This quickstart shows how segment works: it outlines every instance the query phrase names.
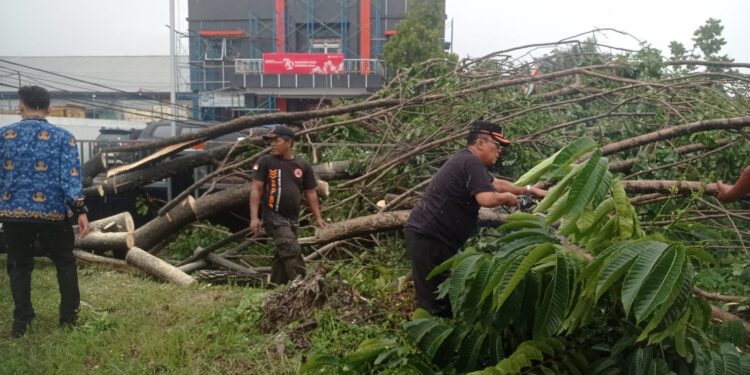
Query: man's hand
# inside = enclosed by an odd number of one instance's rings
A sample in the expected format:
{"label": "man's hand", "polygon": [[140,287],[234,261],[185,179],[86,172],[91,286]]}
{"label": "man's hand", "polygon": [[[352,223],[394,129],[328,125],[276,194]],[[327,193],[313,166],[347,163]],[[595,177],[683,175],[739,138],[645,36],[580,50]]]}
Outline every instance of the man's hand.
{"label": "man's hand", "polygon": [[518,205],[518,201],[516,195],[509,193],[505,192],[507,193],[497,193],[502,197],[500,197],[502,206],[511,207],[517,207]]}
{"label": "man's hand", "polygon": [[256,235],[260,232],[261,228],[261,223],[259,219],[257,218],[252,218],[250,222],[250,224],[249,228],[252,234]]}
{"label": "man's hand", "polygon": [[532,187],[530,193],[530,195],[537,199],[542,199],[546,196],[547,192],[547,191],[540,188],[534,187]]}
{"label": "man's hand", "polygon": [[327,224],[323,219],[322,217],[316,217],[317,227],[322,229],[326,227],[327,225]]}
{"label": "man's hand", "polygon": [[83,238],[89,233],[90,229],[88,218],[86,213],[83,213],[79,215],[77,220],[79,229],[79,238],[81,239]]}
{"label": "man's hand", "polygon": [[716,194],[716,198],[720,201],[726,201],[730,199],[728,199],[728,195],[733,186],[731,185],[724,184],[722,181],[718,181],[717,186],[718,193]]}

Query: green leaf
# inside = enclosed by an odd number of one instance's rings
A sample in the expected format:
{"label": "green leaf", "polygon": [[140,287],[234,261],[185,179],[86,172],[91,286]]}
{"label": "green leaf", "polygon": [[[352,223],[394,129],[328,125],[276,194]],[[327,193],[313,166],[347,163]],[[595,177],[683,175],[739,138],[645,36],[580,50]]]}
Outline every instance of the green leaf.
{"label": "green leaf", "polygon": [[[471,322],[475,319],[476,314],[480,311],[480,307],[481,295],[487,284],[493,271],[494,271],[499,260],[495,258],[491,258],[488,260],[484,259],[479,266],[467,293],[466,293],[463,307],[460,311],[463,313],[466,321]],[[459,311],[457,306],[454,311]]]}
{"label": "green leaf", "polygon": [[483,254],[475,254],[465,258],[453,268],[451,273],[447,280],[449,284],[449,298],[454,310],[459,311],[465,297],[466,282],[473,273],[476,265],[482,259],[487,260],[491,257]]}
{"label": "green leaf", "polygon": [[633,225],[634,210],[621,183],[617,178],[612,183],[612,196],[614,200],[616,212],[618,220],[618,225],[617,227],[619,234],[618,238],[627,239],[631,238],[634,232],[634,223]]}
{"label": "green leaf", "polygon": [[447,260],[433,269],[427,277],[428,280],[452,268],[454,264],[461,262],[464,258],[476,255],[476,253],[472,252],[463,252],[458,254],[457,254]]}
{"label": "green leaf", "polygon": [[432,360],[440,347],[443,343],[453,331],[455,329],[453,327],[446,325],[440,325],[430,330],[419,343],[419,345],[422,349],[427,357]]}
{"label": "green leaf", "polygon": [[638,257],[633,263],[624,279],[621,294],[621,299],[625,313],[629,316],[634,300],[643,286],[645,281],[667,247],[667,245],[663,243],[655,241],[646,241],[642,243],[649,245],[643,247],[639,253]]}
{"label": "green leaf", "polygon": [[[645,280],[638,292],[633,306],[636,320],[639,323],[652,313],[656,308],[666,300],[678,281],[683,270],[683,264],[685,261],[685,254],[684,249],[679,246],[671,246],[660,258],[657,262],[652,271]],[[638,265],[638,260],[634,265]]]}
{"label": "green leaf", "polygon": [[470,371],[476,369],[477,363],[479,356],[482,351],[481,349],[484,345],[485,341],[487,338],[487,332],[474,331],[464,339],[459,350],[457,367],[463,372]]}
{"label": "green leaf", "polygon": [[567,312],[570,296],[570,266],[566,258],[563,254],[558,253],[556,256],[556,264],[551,282],[546,287],[542,303],[537,312],[534,324],[533,334],[534,338],[539,338],[545,336],[550,336],[557,332]]}
{"label": "green leaf", "polygon": [[562,150],[561,150],[539,163],[527,172],[514,182],[515,186],[516,185],[522,186],[537,183],[543,174],[549,169],[553,162]]}
{"label": "green leaf", "polygon": [[409,336],[413,342],[417,343],[421,342],[422,339],[430,330],[439,325],[441,325],[440,321],[436,318],[420,318],[408,322],[404,324],[404,328]]}
{"label": "green leaf", "polygon": [[572,183],[574,179],[578,174],[584,168],[586,164],[581,164],[577,166],[570,172],[559,182],[553,187],[549,190],[545,197],[538,205],[533,212],[542,212],[552,206],[556,202],[560,199],[567,190],[568,186]]}
{"label": "green leaf", "polygon": [[548,170],[554,171],[565,168],[589,151],[597,147],[597,143],[590,137],[581,137],[568,144],[558,152]]}
{"label": "green leaf", "polygon": [[553,246],[551,243],[544,243],[535,248],[520,262],[515,270],[511,268],[508,269],[509,272],[514,271],[512,276],[506,285],[500,285],[504,288],[498,297],[493,303],[493,307],[496,309],[500,308],[516,287],[526,275],[529,270],[540,260],[554,253]]}
{"label": "green leaf", "polygon": [[722,361],[723,366],[719,367],[717,365],[717,370],[723,370],[718,372],[718,373],[730,375],[742,375],[742,363],[740,355],[736,348],[732,345],[728,343],[720,343],[720,353]]}
{"label": "green leaf", "polygon": [[510,254],[508,258],[503,259],[487,283],[480,299],[480,303],[484,302],[488,297],[494,293],[496,288],[504,280],[506,271],[515,263],[519,262],[531,249],[519,251]]}
{"label": "green leaf", "polygon": [[[627,272],[626,279],[623,284],[622,293],[623,304],[627,301],[628,310],[633,298],[638,290],[632,288],[640,288],[640,284],[650,270],[650,266],[647,270],[647,265],[642,264],[635,268],[634,263],[645,253],[652,254],[654,260],[667,248],[667,244],[657,241],[645,240],[647,241],[632,241],[622,242],[611,246],[618,250],[607,258],[598,277],[595,300],[597,300],[616,282]],[[645,257],[639,262],[643,263],[650,258]]]}
{"label": "green leaf", "polygon": [[568,197],[565,217],[571,218],[577,218],[587,205],[594,197],[594,194],[600,189],[600,185],[607,169],[607,158],[602,158],[600,152],[596,151],[588,161],[584,169],[576,177],[570,189]]}

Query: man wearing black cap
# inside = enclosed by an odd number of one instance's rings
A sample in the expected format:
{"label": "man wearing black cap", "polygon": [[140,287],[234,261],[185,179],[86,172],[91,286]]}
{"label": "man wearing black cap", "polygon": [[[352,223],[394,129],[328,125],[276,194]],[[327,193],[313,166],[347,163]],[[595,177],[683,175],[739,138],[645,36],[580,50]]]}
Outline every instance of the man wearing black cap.
{"label": "man wearing black cap", "polygon": [[260,216],[266,232],[272,236],[276,245],[276,253],[272,262],[271,283],[279,285],[285,284],[299,276],[305,277],[305,266],[297,239],[298,216],[303,192],[314,216],[318,227],[324,227],[325,223],[321,216],[316,190],[316,180],[312,169],[307,162],[294,156],[292,150],[295,137],[294,131],[285,125],[277,125],[263,138],[270,143],[271,150],[269,155],[262,156],[255,165],[250,200],[251,219],[250,230],[257,235],[261,227]]}
{"label": "man wearing black cap", "polygon": [[542,198],[547,192],[530,186],[520,187],[503,180],[495,179],[487,169],[495,164],[503,147],[509,146],[511,142],[504,137],[501,126],[489,122],[479,121],[472,124],[467,140],[467,148],[457,153],[446,162],[433,177],[423,197],[411,212],[405,227],[405,234],[408,254],[411,258],[413,278],[415,285],[418,306],[437,316],[450,317],[452,311],[448,300],[436,298],[437,287],[448,277],[443,273],[427,281],[427,275],[437,266],[457,253],[468,238],[475,234],[477,227],[478,212],[480,207],[517,206],[516,195],[527,194]]}

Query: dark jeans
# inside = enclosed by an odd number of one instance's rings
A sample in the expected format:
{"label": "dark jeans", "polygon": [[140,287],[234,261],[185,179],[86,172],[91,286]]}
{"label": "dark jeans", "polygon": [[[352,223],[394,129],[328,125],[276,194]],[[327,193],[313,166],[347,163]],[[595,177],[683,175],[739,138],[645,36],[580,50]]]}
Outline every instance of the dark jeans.
{"label": "dark jeans", "polygon": [[447,279],[447,273],[443,273],[427,280],[427,277],[433,269],[456,254],[458,249],[448,245],[437,239],[419,234],[405,229],[405,238],[407,246],[407,252],[411,260],[413,281],[415,286],[417,305],[426,310],[433,315],[447,318],[452,316],[450,302],[446,299],[438,299],[437,294],[438,286]]}
{"label": "dark jeans", "polygon": [[3,226],[8,245],[7,264],[7,270],[10,280],[10,286],[15,307],[13,315],[15,325],[26,325],[36,316],[31,301],[31,276],[34,266],[34,242],[38,241],[42,251],[52,260],[56,267],[59,290],[61,297],[59,308],[59,318],[61,324],[75,323],[80,302],[76,263],[73,253],[74,235],[72,227],[67,223],[61,224],[21,223],[5,222]]}
{"label": "dark jeans", "polygon": [[293,280],[298,276],[304,277],[306,273],[304,260],[301,254],[300,246],[297,240],[297,226],[285,219],[280,217],[275,217],[264,221],[264,226],[266,233],[272,236],[276,246],[276,250],[272,264],[270,281],[275,284],[281,285]]}

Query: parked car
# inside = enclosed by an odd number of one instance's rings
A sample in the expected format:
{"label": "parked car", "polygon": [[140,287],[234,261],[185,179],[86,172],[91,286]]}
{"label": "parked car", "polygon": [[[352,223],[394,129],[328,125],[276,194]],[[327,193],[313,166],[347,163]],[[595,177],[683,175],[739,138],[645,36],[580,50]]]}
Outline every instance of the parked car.
{"label": "parked car", "polygon": [[[135,129],[109,128],[100,128],[100,130],[93,147],[93,154],[97,154],[102,148],[119,147],[124,146],[135,141],[139,136],[143,130]],[[131,153],[111,153],[107,155],[107,161],[109,166],[114,166],[129,163],[135,161],[136,156]]]}
{"label": "parked car", "polygon": [[[171,122],[166,121],[150,122],[138,137],[138,141],[153,141],[172,137],[172,127]],[[250,133],[246,131],[240,131],[223,135],[208,141],[204,144],[193,146],[193,149],[198,149],[218,147],[236,142],[237,140],[247,137]],[[207,123],[176,123],[175,126],[176,135],[191,134],[196,133],[209,127],[215,124]]]}

